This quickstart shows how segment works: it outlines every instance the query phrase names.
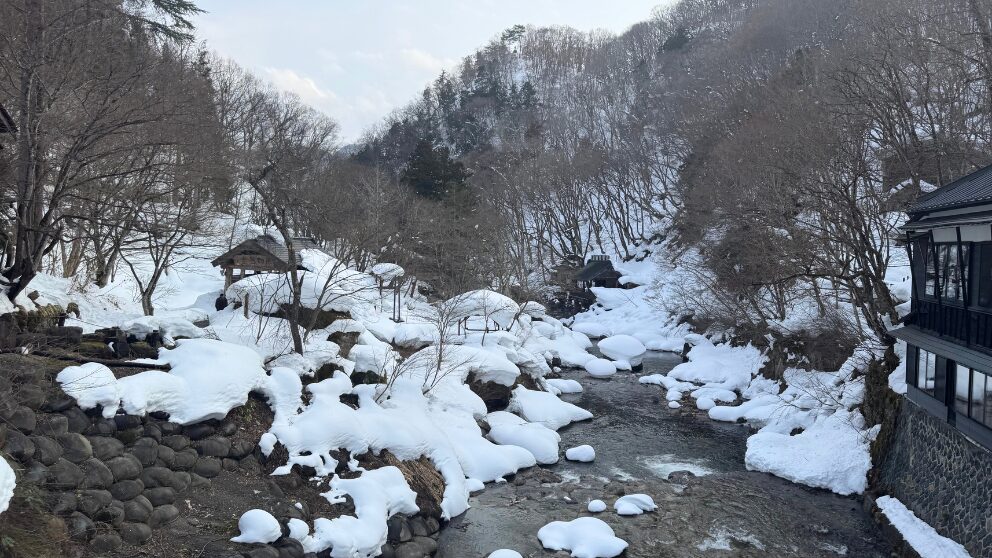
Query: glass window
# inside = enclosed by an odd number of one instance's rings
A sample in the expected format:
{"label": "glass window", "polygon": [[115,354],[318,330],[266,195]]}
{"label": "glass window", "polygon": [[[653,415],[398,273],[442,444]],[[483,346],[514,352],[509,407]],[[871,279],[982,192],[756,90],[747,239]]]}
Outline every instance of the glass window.
{"label": "glass window", "polygon": [[982,243],[978,253],[979,259],[977,283],[978,299],[977,305],[988,308],[992,308],[992,243]]}
{"label": "glass window", "polygon": [[935,247],[927,245],[927,248],[925,252],[926,270],[925,295],[931,297],[936,296],[937,272],[936,262],[932,251]]}
{"label": "glass window", "polygon": [[972,375],[972,369],[956,363],[955,386],[955,395],[954,402],[955,412],[967,416],[969,412],[970,389],[969,388]]}
{"label": "glass window", "polygon": [[956,244],[939,244],[938,249],[938,257],[940,262],[941,296],[944,300],[964,300],[964,280],[966,273],[961,264],[967,257],[967,246],[960,247]]}
{"label": "glass window", "polygon": [[936,354],[920,349],[919,354],[917,378],[917,388],[933,396],[936,382]]}

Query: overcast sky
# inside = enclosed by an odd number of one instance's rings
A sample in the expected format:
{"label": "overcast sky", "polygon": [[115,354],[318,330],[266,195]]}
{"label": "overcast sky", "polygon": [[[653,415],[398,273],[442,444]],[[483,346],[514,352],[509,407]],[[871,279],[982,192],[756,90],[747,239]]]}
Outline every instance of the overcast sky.
{"label": "overcast sky", "polygon": [[234,60],[286,90],[293,91],[310,104],[332,116],[341,124],[343,141],[350,142],[392,110],[404,105],[442,70],[452,68],[465,56],[513,24],[566,25],[582,30],[603,29],[619,32],[650,16],[653,8],[665,0],[282,0],[199,0],[196,4],[208,12],[196,18],[199,38],[206,40],[208,48]]}

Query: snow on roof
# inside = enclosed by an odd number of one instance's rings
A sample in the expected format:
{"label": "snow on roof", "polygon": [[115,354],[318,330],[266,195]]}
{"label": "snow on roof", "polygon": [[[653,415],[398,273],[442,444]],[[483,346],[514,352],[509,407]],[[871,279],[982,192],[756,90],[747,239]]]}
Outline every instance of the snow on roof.
{"label": "snow on roof", "polygon": [[922,196],[908,209],[908,213],[916,215],[929,212],[963,207],[980,203],[992,202],[992,165],[980,169],[956,180],[926,195]]}
{"label": "snow on roof", "polygon": [[398,277],[404,276],[405,272],[403,268],[397,264],[393,263],[380,263],[373,266],[370,270],[371,274],[381,279],[385,282],[389,282]]}

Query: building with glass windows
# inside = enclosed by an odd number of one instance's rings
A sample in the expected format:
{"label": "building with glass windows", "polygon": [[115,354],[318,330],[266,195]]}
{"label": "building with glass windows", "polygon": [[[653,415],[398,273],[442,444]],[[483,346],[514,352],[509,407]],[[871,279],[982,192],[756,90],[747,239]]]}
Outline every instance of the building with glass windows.
{"label": "building with glass windows", "polygon": [[987,448],[992,449],[992,165],[964,177],[918,199],[908,212],[911,219],[901,228],[906,235],[912,271],[912,310],[905,320],[905,326],[891,333],[907,343],[906,374],[909,400]]}

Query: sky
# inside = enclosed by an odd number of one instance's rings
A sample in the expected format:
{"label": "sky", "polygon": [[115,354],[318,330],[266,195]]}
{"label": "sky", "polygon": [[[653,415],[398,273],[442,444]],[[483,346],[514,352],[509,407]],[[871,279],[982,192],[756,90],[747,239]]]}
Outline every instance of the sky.
{"label": "sky", "polygon": [[442,70],[454,68],[461,59],[512,25],[566,25],[582,30],[603,29],[619,33],[650,16],[654,7],[667,0],[279,0],[199,0],[196,4],[207,12],[195,18],[198,37],[206,42],[207,48],[235,61],[284,90],[295,92],[306,102],[337,120],[341,127],[341,141],[345,143],[357,140],[363,131],[418,95]]}

